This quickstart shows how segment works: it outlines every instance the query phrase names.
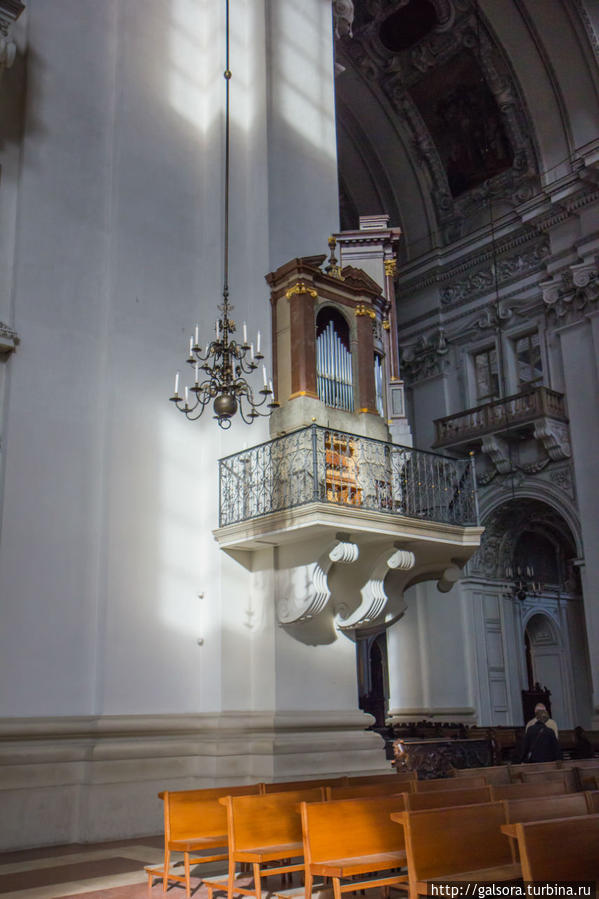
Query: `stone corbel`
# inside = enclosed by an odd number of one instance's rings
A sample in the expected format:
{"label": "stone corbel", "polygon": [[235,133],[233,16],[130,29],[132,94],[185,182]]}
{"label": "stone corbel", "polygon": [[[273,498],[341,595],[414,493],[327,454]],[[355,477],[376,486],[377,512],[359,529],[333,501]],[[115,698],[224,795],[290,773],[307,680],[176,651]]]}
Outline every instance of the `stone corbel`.
{"label": "stone corbel", "polygon": [[280,624],[290,624],[311,619],[324,610],[331,597],[331,591],[328,584],[328,573],[335,563],[351,564],[359,558],[359,547],[349,540],[349,534],[338,534],[336,540],[328,545],[316,562],[287,571],[277,571],[278,585],[277,614]]}
{"label": "stone corbel", "polygon": [[378,558],[373,567],[367,581],[360,591],[362,600],[359,606],[352,614],[345,618],[338,618],[337,623],[338,629],[344,632],[352,631],[371,624],[382,614],[389,600],[384,587],[384,580],[390,570],[399,570],[408,571],[416,566],[415,553],[394,547],[391,551],[387,550]]}
{"label": "stone corbel", "polygon": [[461,578],[463,574],[462,570],[458,565],[453,564],[445,569],[437,583],[437,588],[440,593],[448,593]]}
{"label": "stone corbel", "polygon": [[504,474],[511,472],[512,468],[512,464],[508,445],[506,441],[496,435],[491,434],[484,437],[482,441],[481,451],[489,456],[493,464],[499,473]]}
{"label": "stone corbel", "polygon": [[568,425],[564,422],[560,422],[553,419],[542,418],[534,422],[534,437],[541,442],[549,458],[554,461],[570,458],[571,452],[569,429]]}
{"label": "stone corbel", "polygon": [[0,0],[0,70],[11,68],[14,62],[16,55],[16,43],[12,40],[10,32],[13,24],[19,17],[25,8],[23,3],[18,0]]}

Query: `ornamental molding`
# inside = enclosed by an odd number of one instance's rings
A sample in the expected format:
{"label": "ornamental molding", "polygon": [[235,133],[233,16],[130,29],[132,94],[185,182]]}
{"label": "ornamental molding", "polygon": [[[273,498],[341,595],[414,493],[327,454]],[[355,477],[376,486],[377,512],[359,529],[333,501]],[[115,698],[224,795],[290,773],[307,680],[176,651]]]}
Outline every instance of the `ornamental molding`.
{"label": "ornamental molding", "polygon": [[[533,249],[540,244],[549,245],[546,237],[539,235],[537,230],[527,226],[516,228],[508,239],[494,245],[486,243],[483,249],[466,252],[458,263],[452,262],[445,263],[437,255],[429,261],[426,260],[418,266],[419,272],[406,278],[399,277],[399,288],[402,294],[409,295],[428,287],[437,285],[457,278],[461,275],[471,273],[478,268],[482,268],[496,259],[507,256],[512,250],[518,250],[530,243]],[[507,258],[517,257],[519,253],[515,253]],[[475,242],[477,238],[471,235],[471,241]],[[478,237],[479,242],[484,238]]]}
{"label": "ornamental molding", "polygon": [[314,288],[310,287],[302,280],[301,280],[286,291],[285,295],[287,299],[291,299],[295,295],[303,295],[307,294],[313,298],[317,298],[318,294]]}
{"label": "ornamental molding", "polygon": [[441,303],[445,306],[452,307],[462,305],[478,297],[490,292],[495,286],[521,278],[541,269],[550,254],[550,248],[548,240],[544,240],[528,250],[523,250],[506,258],[498,260],[494,267],[492,263],[472,273],[462,280],[453,283],[442,289],[441,294]]}
{"label": "ornamental molding", "polygon": [[[436,3],[438,26],[416,45],[400,52],[388,50],[381,42],[379,32],[381,23],[398,4],[391,5],[383,0],[371,0],[368,5],[369,21],[358,21],[354,28],[354,40],[344,43],[345,57],[365,81],[376,83],[384,93],[410,137],[412,146],[430,185],[430,194],[444,242],[450,243],[467,233],[469,218],[497,199],[507,199],[518,203],[528,201],[539,187],[535,151],[529,135],[534,134],[524,100],[501,49],[493,40],[470,0],[444,0]],[[452,196],[445,167],[435,143],[412,96],[413,87],[429,73],[464,51],[474,54],[482,70],[488,87],[495,100],[513,152],[513,161],[511,167],[456,197]]]}
{"label": "ornamental molding", "polygon": [[468,563],[468,574],[503,580],[507,566],[513,565],[514,551],[521,534],[530,531],[535,531],[544,535],[553,542],[567,548],[567,557],[575,557],[576,551],[573,536],[564,517],[549,505],[553,498],[534,499],[527,497],[516,497],[507,495],[504,503],[490,513],[484,520],[485,531],[481,539],[480,547]]}
{"label": "ornamental molding", "polygon": [[401,368],[404,380],[410,385],[427,378],[440,376],[448,370],[449,366],[448,354],[449,348],[443,327],[439,327],[431,334],[427,336],[422,335],[414,346],[404,349]]}
{"label": "ornamental molding", "polygon": [[548,320],[553,324],[568,324],[581,319],[596,306],[599,296],[599,256],[593,260],[571,265],[565,270],[540,284],[543,302]]}

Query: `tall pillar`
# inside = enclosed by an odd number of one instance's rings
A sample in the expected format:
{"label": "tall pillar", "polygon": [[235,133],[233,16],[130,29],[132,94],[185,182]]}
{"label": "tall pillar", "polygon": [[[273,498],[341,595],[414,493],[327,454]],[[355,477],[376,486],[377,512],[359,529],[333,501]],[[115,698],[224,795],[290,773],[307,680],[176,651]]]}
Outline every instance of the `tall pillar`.
{"label": "tall pillar", "polygon": [[570,433],[584,548],[584,564],[581,571],[593,693],[593,727],[599,727],[599,558],[596,551],[599,541],[599,522],[596,505],[596,486],[599,481],[599,458],[596,449],[599,444],[599,414],[597,408],[597,396],[599,392],[599,374],[597,360],[599,356],[599,313],[594,313],[581,321],[575,322],[557,331],[560,337],[570,426]]}
{"label": "tall pillar", "polygon": [[268,137],[270,252],[270,269],[274,270],[289,259],[318,251],[327,235],[337,230],[339,224],[332,21],[331,0],[267,0],[269,50],[268,73],[270,98]]}

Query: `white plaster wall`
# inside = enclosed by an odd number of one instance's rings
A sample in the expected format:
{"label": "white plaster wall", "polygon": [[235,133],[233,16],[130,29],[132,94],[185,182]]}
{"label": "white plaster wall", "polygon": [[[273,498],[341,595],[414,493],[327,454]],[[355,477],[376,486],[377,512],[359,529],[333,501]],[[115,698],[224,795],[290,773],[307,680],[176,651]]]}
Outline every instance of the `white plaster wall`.
{"label": "white plaster wall", "polygon": [[[28,2],[26,117],[20,177],[8,166],[2,199],[18,195],[15,238],[14,321],[23,343],[10,363],[8,408],[3,436],[6,458],[0,566],[3,624],[0,648],[0,713],[4,716],[149,713],[252,708],[288,702],[304,708],[327,706],[327,684],[335,682],[335,662],[323,661],[326,675],[302,686],[295,669],[286,687],[286,666],[272,655],[267,667],[261,651],[273,627],[272,586],[267,577],[258,584],[244,567],[220,554],[210,531],[217,526],[217,458],[268,436],[265,421],[250,429],[238,422],[224,435],[209,417],[191,425],[167,402],[176,368],[183,368],[187,341],[196,320],[208,340],[222,284],[222,113],[224,104],[222,14],[213,4],[174,0],[57,0]],[[263,274],[289,257],[317,250],[338,226],[330,2],[312,0],[299,11],[293,2],[269,4],[232,0],[232,158],[231,289],[236,318],[261,329],[269,356],[269,310]],[[245,625],[250,592],[264,613],[260,627]],[[311,670],[316,671],[327,651],[300,646]],[[282,683],[279,693],[264,691],[263,666]]]}

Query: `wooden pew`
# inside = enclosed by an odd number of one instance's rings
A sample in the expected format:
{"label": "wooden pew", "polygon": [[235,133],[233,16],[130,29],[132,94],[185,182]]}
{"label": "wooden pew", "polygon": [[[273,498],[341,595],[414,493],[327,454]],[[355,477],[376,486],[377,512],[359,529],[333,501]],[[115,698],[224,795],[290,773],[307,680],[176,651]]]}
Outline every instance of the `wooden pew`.
{"label": "wooden pew", "polygon": [[[163,881],[163,891],[168,889],[168,880],[185,883],[186,896],[190,897],[190,866],[196,864],[227,859],[227,819],[225,807],[218,801],[227,795],[239,795],[258,794],[261,788],[260,784],[244,786],[178,791],[166,791],[159,794],[164,803],[164,841],[165,851],[163,868],[146,868],[150,885],[154,877],[161,877]],[[184,876],[170,872],[170,860],[172,852],[182,853],[184,862]],[[213,850],[212,854],[197,855],[201,852],[209,852]]]}
{"label": "wooden pew", "polygon": [[497,785],[511,782],[510,765],[496,765],[490,766],[466,769],[454,769],[453,776],[462,779],[469,779],[474,776],[483,776],[488,784],[493,784]]}
{"label": "wooden pew", "polygon": [[406,810],[412,810],[436,808],[491,802],[491,790],[489,786],[473,787],[466,786],[463,790],[440,790],[425,792],[403,794],[404,806]]}
{"label": "wooden pew", "polygon": [[375,775],[353,776],[347,777],[346,780],[349,785],[354,785],[391,782],[393,780],[397,781],[416,780],[416,772],[402,771],[400,772],[394,772],[387,774]]}
{"label": "wooden pew", "polygon": [[[332,879],[335,899],[341,899],[341,893],[394,885],[407,889],[407,874],[391,873],[392,869],[404,867],[406,860],[403,833],[390,819],[391,812],[402,810],[402,796],[386,796],[369,799],[353,799],[320,803],[302,803],[301,810],[305,863],[306,899],[311,899],[314,877],[328,877]],[[384,876],[357,881],[353,878],[385,871]],[[348,879],[349,883],[341,884],[343,879]]]}
{"label": "wooden pew", "polygon": [[[318,787],[307,790],[289,791],[256,796],[228,796],[223,799],[227,814],[228,856],[228,875],[226,879],[216,877],[204,880],[211,899],[215,889],[226,890],[229,899],[235,894],[254,896],[258,899],[262,897],[262,877],[304,870],[302,833],[299,802],[321,802],[324,798],[324,788]],[[246,863],[252,866],[254,881],[253,887],[242,887],[236,884],[235,868],[237,863]],[[264,864],[281,863],[264,869]],[[291,861],[300,857],[301,861]]]}
{"label": "wooden pew", "polygon": [[551,796],[569,792],[563,782],[557,781],[550,781],[539,783],[515,783],[496,786],[491,786],[492,796],[493,800],[499,800]]}
{"label": "wooden pew", "polygon": [[[510,800],[503,800],[506,808],[507,824],[524,823],[531,821],[586,815],[590,813],[587,797],[582,793],[569,793],[560,795]],[[513,843],[513,849],[517,854],[517,845],[515,832],[508,833],[507,827],[503,829]]]}
{"label": "wooden pew", "polygon": [[591,813],[599,813],[599,789],[592,791],[587,791],[585,794],[589,811]]}
{"label": "wooden pew", "polygon": [[599,781],[599,764],[595,767],[587,766],[577,766],[574,768],[580,788],[583,790],[595,790]]}
{"label": "wooden pew", "polygon": [[596,884],[599,879],[599,813],[582,817],[557,819],[514,824],[521,859],[522,875],[525,881],[592,881]]}
{"label": "wooden pew", "polygon": [[567,793],[550,796],[505,800],[507,823],[524,822],[554,818],[572,817],[589,814],[589,808],[587,798],[584,793]]}
{"label": "wooden pew", "polygon": [[366,798],[392,795],[411,792],[415,781],[402,781],[395,777],[392,785],[382,782],[377,782],[370,784],[359,784],[344,786],[326,788],[326,798],[330,800],[338,800]]}
{"label": "wooden pew", "polygon": [[[442,778],[430,780],[415,781],[414,786],[415,792],[427,792],[437,790],[464,789],[461,779],[451,777],[449,778]],[[487,782],[483,776],[477,775],[470,778],[468,783],[470,787],[486,786]]]}
{"label": "wooden pew", "polygon": [[572,792],[579,789],[577,774],[575,769],[565,769],[565,770],[541,772],[520,772],[519,778],[522,783],[539,784],[546,784],[554,782],[563,784],[565,791]]}
{"label": "wooden pew", "polygon": [[334,787],[346,785],[348,782],[348,777],[337,777],[337,778],[306,780],[307,781],[291,781],[267,783],[262,783],[262,794],[286,792],[292,791],[295,792],[316,787]]}
{"label": "wooden pew", "polygon": [[543,773],[561,770],[564,766],[564,762],[561,760],[551,762],[533,763],[509,764],[512,781],[519,780],[522,773]]}
{"label": "wooden pew", "polygon": [[502,802],[492,802],[484,804],[459,806],[448,808],[392,813],[392,819],[404,827],[411,898],[428,894],[430,881],[473,881],[481,883],[514,881],[521,877],[520,865],[514,861],[513,853],[509,840],[500,832],[500,827],[506,823],[506,810]]}

